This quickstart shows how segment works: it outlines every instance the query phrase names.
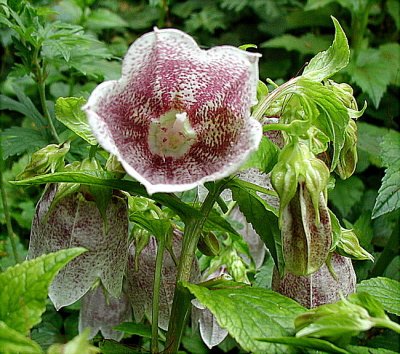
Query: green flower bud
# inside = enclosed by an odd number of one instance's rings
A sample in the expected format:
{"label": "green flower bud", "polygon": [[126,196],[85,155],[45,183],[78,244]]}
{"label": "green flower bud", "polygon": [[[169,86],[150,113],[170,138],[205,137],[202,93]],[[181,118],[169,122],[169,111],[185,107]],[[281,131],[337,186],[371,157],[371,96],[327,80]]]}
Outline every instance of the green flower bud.
{"label": "green flower bud", "polygon": [[335,95],[336,95],[346,108],[349,108],[356,111],[358,110],[358,106],[356,100],[353,95],[353,90],[351,86],[345,83],[337,83],[332,80],[328,80],[327,84],[326,82],[326,87],[332,90]]}
{"label": "green flower bud", "polygon": [[338,163],[334,171],[339,175],[341,179],[346,179],[350,177],[354,172],[358,160],[357,149],[357,126],[354,120],[350,119],[345,131],[345,139],[343,147],[340,152],[339,159]]}
{"label": "green flower bud", "polygon": [[282,240],[283,254],[285,262],[285,270],[296,275],[307,275],[316,272],[325,262],[328,256],[332,241],[332,232],[330,216],[323,193],[320,192],[316,208],[312,200],[312,196],[305,182],[300,182],[295,195],[283,210],[280,216],[281,234]]}
{"label": "green flower bud", "polygon": [[198,248],[204,255],[209,256],[216,256],[219,254],[220,250],[220,246],[219,242],[217,238],[212,232],[207,232],[209,233],[203,233],[200,238],[198,244]]}
{"label": "green flower bud", "polygon": [[34,153],[33,154],[30,163],[26,167],[23,172],[18,175],[16,179],[20,180],[33,177],[39,175],[48,174],[46,173],[52,172],[52,173],[64,166],[64,157],[69,150],[70,146],[70,142],[66,142],[60,145],[54,144],[50,144]]}
{"label": "green flower bud", "polygon": [[339,239],[336,247],[336,251],[341,254],[356,260],[369,260],[374,261],[374,257],[364,249],[360,246],[359,241],[356,235],[353,230],[349,230],[347,229],[341,228],[341,235]]}
{"label": "green flower bud", "polygon": [[280,209],[281,213],[289,203],[294,196],[298,188],[299,182],[304,182],[312,201],[315,211],[316,221],[319,217],[319,202],[321,193],[325,191],[330,175],[329,170],[324,162],[315,157],[306,144],[302,142],[292,142],[282,150],[277,163],[271,173],[271,182],[274,188],[277,192],[280,198]]}
{"label": "green flower bud", "polygon": [[113,173],[114,174],[116,178],[120,179],[124,177],[126,173],[126,172],[119,161],[115,155],[110,154],[110,155],[106,162],[106,170]]}

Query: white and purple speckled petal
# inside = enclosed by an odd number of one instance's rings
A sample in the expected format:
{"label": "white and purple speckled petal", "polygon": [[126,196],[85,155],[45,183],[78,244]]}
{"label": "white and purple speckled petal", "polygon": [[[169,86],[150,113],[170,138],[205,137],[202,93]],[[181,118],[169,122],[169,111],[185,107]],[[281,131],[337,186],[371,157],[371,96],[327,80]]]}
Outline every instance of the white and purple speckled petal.
{"label": "white and purple speckled petal", "polygon": [[209,181],[220,179],[234,173],[246,159],[250,152],[257,148],[262,135],[261,124],[250,116],[250,107],[256,103],[256,90],[258,79],[258,62],[259,54],[246,52],[230,46],[216,47],[207,51],[201,50],[189,35],[174,29],[156,30],[141,37],[133,43],[124,59],[121,80],[102,83],[93,92],[84,108],[95,136],[103,147],[118,157],[128,174],[144,184],[149,193],[162,192],[175,192],[187,190]]}
{"label": "white and purple speckled petal", "polygon": [[75,259],[62,269],[54,279],[49,289],[49,296],[57,309],[71,304],[80,299],[100,277],[108,292],[115,297],[121,294],[123,276],[127,261],[128,235],[128,216],[126,199],[113,195],[106,212],[106,216],[109,227],[107,233],[104,232],[104,225],[102,217],[94,201],[88,200],[80,193],[75,193],[63,198],[50,210],[48,210],[57,190],[57,185],[51,185],[45,192],[37,206],[31,229],[31,236],[28,255],[29,260],[42,254],[77,246],[85,247],[88,251]]}
{"label": "white and purple speckled petal", "polygon": [[105,339],[111,339],[119,341],[123,338],[124,333],[113,329],[114,327],[123,322],[132,320],[132,309],[128,298],[125,293],[121,293],[120,297],[116,298],[109,295],[106,296],[106,291],[102,286],[98,286],[96,289],[88,291],[82,299],[79,318],[79,332],[81,333],[84,329],[89,328],[90,332],[89,339],[91,339],[100,331]]}

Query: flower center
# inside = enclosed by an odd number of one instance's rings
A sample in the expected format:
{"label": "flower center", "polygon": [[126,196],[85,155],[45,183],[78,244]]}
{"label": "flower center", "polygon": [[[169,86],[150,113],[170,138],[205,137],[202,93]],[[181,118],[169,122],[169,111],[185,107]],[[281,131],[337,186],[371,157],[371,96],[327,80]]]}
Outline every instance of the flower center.
{"label": "flower center", "polygon": [[148,140],[150,151],[155,154],[165,157],[179,158],[186,154],[190,147],[192,146],[196,139],[196,134],[191,126],[186,112],[181,113],[175,110],[171,110],[160,117],[159,120],[153,120],[150,124]]}

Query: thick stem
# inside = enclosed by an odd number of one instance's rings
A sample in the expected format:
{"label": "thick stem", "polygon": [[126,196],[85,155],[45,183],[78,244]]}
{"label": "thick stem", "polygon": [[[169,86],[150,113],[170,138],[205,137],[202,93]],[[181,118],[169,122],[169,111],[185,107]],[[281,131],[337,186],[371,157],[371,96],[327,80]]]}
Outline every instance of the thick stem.
{"label": "thick stem", "polygon": [[220,193],[222,184],[217,182],[215,185],[215,189],[209,192],[200,210],[200,216],[189,220],[186,223],[181,254],[178,267],[177,278],[171,314],[167,335],[165,353],[175,353],[178,351],[182,335],[190,307],[190,296],[186,290],[180,286],[181,282],[190,280],[192,268],[198,241],[205,222],[214,204]]}
{"label": "thick stem", "polygon": [[5,183],[3,179],[4,164],[1,143],[1,135],[0,137],[0,190],[3,207],[4,215],[5,216],[7,232],[9,237],[12,248],[14,258],[16,263],[20,262],[17,250],[16,237],[13,230],[11,220],[5,187]]}
{"label": "thick stem", "polygon": [[153,284],[152,314],[152,334],[151,349],[151,353],[159,353],[158,340],[158,327],[159,307],[159,303],[160,289],[162,274],[162,268],[163,258],[165,247],[165,239],[163,238],[158,240],[157,241],[157,251],[155,269]]}

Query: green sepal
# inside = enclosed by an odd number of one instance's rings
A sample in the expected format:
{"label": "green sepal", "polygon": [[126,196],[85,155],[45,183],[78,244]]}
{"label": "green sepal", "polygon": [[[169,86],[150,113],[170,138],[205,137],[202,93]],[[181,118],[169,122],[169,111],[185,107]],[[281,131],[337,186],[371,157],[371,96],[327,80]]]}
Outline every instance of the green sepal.
{"label": "green sepal", "polygon": [[208,233],[202,233],[198,243],[198,248],[204,255],[209,256],[216,256],[219,254],[220,250],[220,245],[218,240],[214,233],[210,232],[206,232]]}
{"label": "green sepal", "polygon": [[341,234],[336,247],[336,252],[344,256],[351,258],[355,260],[367,260],[374,261],[374,257],[368,252],[363,248],[362,248],[360,244],[357,236],[354,231],[349,229],[341,228]]}
{"label": "green sepal", "polygon": [[70,142],[66,142],[58,145],[56,144],[51,144],[39,150],[32,154],[31,160],[24,170],[16,178],[17,180],[21,180],[29,178],[40,175],[43,175],[51,172],[52,173],[61,169],[64,165],[64,156],[68,153],[70,146]]}

